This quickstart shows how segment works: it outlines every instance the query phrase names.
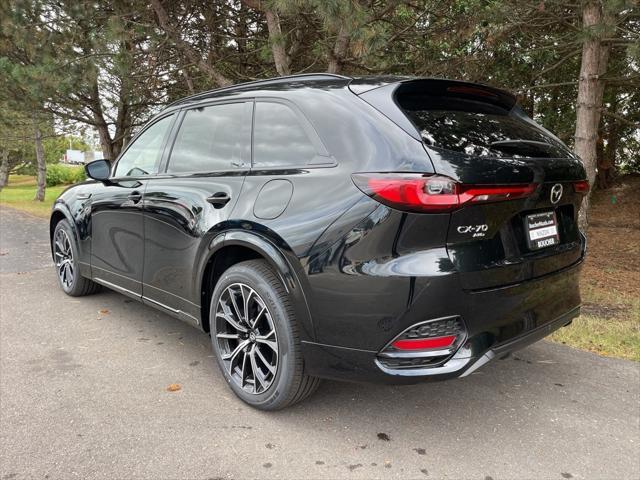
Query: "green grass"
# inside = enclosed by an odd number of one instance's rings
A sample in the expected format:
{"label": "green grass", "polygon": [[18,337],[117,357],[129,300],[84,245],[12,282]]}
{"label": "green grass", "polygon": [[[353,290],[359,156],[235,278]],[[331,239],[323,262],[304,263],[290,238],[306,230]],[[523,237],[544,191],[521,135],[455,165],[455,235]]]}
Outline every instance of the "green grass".
{"label": "green grass", "polygon": [[36,189],[36,181],[33,176],[17,175],[12,175],[9,179],[9,184],[0,191],[0,205],[7,206],[26,212],[33,215],[47,218],[50,214],[52,205],[54,201],[67,186],[47,187],[45,193],[45,200],[41,202],[34,200]]}
{"label": "green grass", "polygon": [[601,355],[640,361],[640,299],[634,296],[621,294],[617,291],[597,289],[592,287],[582,286],[583,304],[583,315],[573,321],[571,325],[557,331],[549,337],[553,341],[562,343],[577,348],[590,351]]}

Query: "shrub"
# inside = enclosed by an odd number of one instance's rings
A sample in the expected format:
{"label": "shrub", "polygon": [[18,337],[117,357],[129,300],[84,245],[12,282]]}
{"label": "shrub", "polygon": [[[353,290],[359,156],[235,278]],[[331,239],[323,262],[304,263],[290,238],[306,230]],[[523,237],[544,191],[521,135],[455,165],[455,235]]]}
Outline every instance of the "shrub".
{"label": "shrub", "polygon": [[82,182],[86,180],[86,175],[85,170],[83,166],[76,166],[78,167],[73,167],[74,174],[73,175],[72,182],[70,183],[78,183]]}
{"label": "shrub", "polygon": [[46,186],[66,185],[80,182],[85,180],[84,166],[70,166],[59,164],[51,164],[53,165],[48,165],[46,175]]}
{"label": "shrub", "polygon": [[46,185],[50,187],[63,184],[66,176],[66,171],[59,165],[49,165],[46,172]]}

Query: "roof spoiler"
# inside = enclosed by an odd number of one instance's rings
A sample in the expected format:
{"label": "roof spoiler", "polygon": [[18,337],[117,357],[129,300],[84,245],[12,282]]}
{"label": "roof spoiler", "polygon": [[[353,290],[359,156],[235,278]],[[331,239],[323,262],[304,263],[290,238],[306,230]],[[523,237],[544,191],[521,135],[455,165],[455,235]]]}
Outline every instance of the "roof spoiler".
{"label": "roof spoiler", "polygon": [[498,106],[508,111],[511,110],[516,103],[516,97],[510,93],[506,91],[482,84],[452,80],[434,79],[419,79],[400,82],[394,93],[395,96],[403,95],[412,96],[421,96],[426,95],[431,96],[454,97],[480,101]]}

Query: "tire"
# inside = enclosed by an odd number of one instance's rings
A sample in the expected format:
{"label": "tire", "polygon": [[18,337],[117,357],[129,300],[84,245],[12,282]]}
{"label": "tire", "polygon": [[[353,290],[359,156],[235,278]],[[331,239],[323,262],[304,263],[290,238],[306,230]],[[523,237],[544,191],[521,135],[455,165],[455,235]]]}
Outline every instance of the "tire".
{"label": "tire", "polygon": [[61,288],[67,295],[75,297],[88,295],[96,292],[101,288],[98,284],[82,276],[79,271],[78,254],[78,249],[75,241],[75,237],[67,220],[63,219],[56,224],[53,235],[52,244],[54,252],[54,260],[56,272],[56,277]]}
{"label": "tire", "polygon": [[[252,407],[263,410],[279,410],[299,402],[313,393],[318,387],[321,380],[304,374],[298,327],[290,298],[280,280],[265,260],[251,260],[236,264],[224,272],[215,287],[211,298],[210,319],[212,346],[218,364],[230,387],[239,398]],[[275,340],[275,346],[267,342]]]}

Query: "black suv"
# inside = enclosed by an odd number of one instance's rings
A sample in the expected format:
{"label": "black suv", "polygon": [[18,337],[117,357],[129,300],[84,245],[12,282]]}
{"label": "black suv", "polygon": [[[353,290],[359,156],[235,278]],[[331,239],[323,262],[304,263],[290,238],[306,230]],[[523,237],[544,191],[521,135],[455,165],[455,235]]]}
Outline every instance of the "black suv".
{"label": "black suv", "polygon": [[557,138],[526,116],[508,92],[481,85],[448,80],[392,77],[361,78],[316,74],[252,82],[191,96],[170,105],[144,127],[113,164],[101,159],[85,166],[90,180],[67,189],[55,202],[50,224],[53,256],[61,288],[71,296],[85,295],[102,285],[146,303],[210,333],[217,362],[231,388],[242,400],[259,409],[279,409],[305,398],[317,388],[320,378],[405,383],[465,376],[493,358],[530,344],[569,322],[580,312],[578,277],[586,242],[577,225],[578,210],[589,187],[581,161]]}

